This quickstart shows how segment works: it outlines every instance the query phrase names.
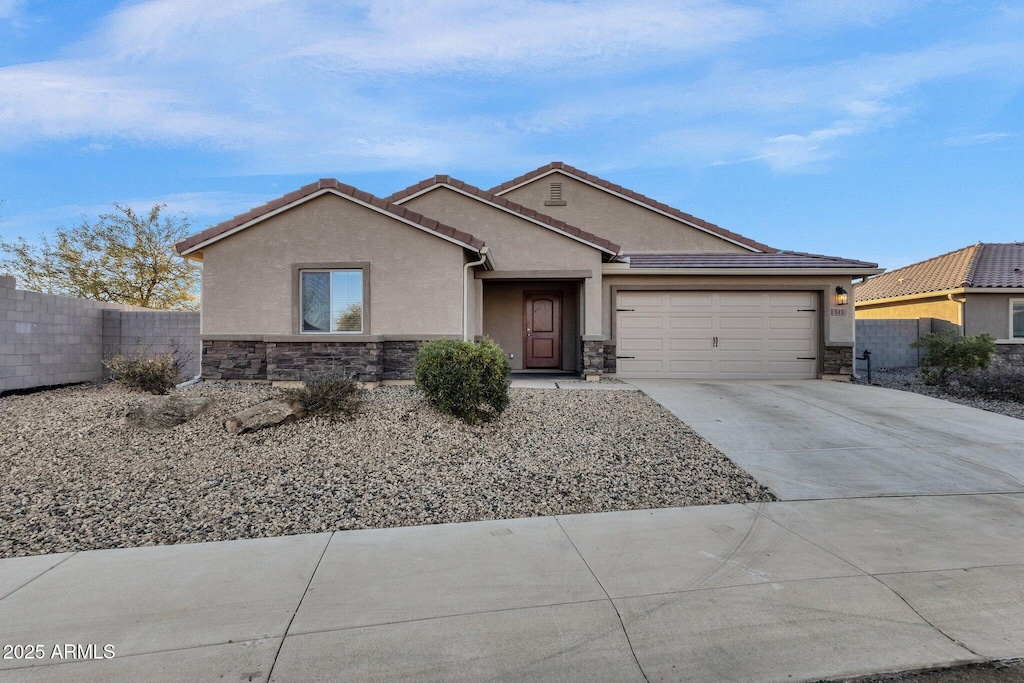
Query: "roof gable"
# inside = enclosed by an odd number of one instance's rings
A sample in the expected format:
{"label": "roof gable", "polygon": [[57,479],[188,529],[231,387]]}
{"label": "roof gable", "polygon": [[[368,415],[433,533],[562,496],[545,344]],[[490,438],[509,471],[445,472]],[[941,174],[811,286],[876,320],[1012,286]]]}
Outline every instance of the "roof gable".
{"label": "roof gable", "polygon": [[517,216],[536,225],[558,233],[597,249],[612,257],[616,256],[621,250],[620,246],[606,239],[560,220],[510,201],[495,194],[446,175],[437,175],[392,194],[384,199],[399,205],[414,198],[443,187]]}
{"label": "roof gable", "polygon": [[303,187],[193,235],[175,245],[175,252],[182,256],[199,251],[208,244],[222,239],[300,204],[325,194],[332,194],[354,202],[367,208],[389,216],[401,222],[425,231],[477,253],[485,248],[484,242],[467,233],[443,224],[410,210],[328,177]]}
{"label": "roof gable", "polygon": [[600,190],[709,234],[716,236],[751,251],[762,252],[774,252],[778,250],[653,199],[559,161],[555,161],[492,188],[490,192],[499,196],[555,173],[561,173]]}
{"label": "roof gable", "polygon": [[1024,287],[1024,243],[995,244],[979,242],[884,274],[870,279],[858,286],[856,292],[856,302],[862,302],[932,293],[967,287],[993,288],[1006,287]]}

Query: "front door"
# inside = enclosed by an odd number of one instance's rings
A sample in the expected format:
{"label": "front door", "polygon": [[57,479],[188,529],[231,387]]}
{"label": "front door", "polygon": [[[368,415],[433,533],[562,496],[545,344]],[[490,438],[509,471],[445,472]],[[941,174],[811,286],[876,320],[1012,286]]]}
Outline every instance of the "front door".
{"label": "front door", "polygon": [[524,291],[524,368],[561,368],[561,292],[553,291]]}

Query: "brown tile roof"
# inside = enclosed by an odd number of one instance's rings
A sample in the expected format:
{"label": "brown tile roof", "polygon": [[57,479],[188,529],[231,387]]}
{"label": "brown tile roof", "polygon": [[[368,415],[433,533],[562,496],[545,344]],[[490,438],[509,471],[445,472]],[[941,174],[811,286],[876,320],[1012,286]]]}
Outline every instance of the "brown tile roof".
{"label": "brown tile roof", "polygon": [[511,188],[543,175],[554,169],[582,179],[613,192],[623,195],[633,200],[697,226],[709,232],[759,251],[766,252],[773,252],[777,250],[764,244],[748,238],[636,192],[593,175],[559,161],[555,161],[492,188],[491,193],[499,194]]}
{"label": "brown tile roof", "polygon": [[414,223],[438,235],[450,238],[478,252],[485,246],[484,242],[467,233],[440,223],[399,205],[394,204],[331,178],[327,178],[304,186],[283,196],[259,206],[189,237],[175,245],[175,251],[179,254],[262,216],[326,189],[346,195],[382,210],[394,216]]}
{"label": "brown tile roof", "polygon": [[788,251],[780,251],[772,253],[733,253],[729,252],[662,254],[628,254],[630,268],[815,268],[860,269],[871,270],[877,268],[877,264],[836,257]]}
{"label": "brown tile roof", "polygon": [[871,278],[856,288],[856,301],[861,302],[901,296],[909,296],[965,287],[991,288],[1024,287],[1024,243],[979,243],[975,244]]}
{"label": "brown tile roof", "polygon": [[520,205],[495,194],[446,175],[436,175],[386,197],[385,201],[398,202],[423,190],[443,184],[449,185],[477,197],[493,203],[526,217],[600,247],[613,255],[621,250],[620,246],[606,239],[534,210]]}
{"label": "brown tile roof", "polygon": [[968,274],[969,286],[982,288],[993,287],[1000,288],[1004,287],[1019,288],[1024,287],[1024,243],[982,243],[981,251]]}

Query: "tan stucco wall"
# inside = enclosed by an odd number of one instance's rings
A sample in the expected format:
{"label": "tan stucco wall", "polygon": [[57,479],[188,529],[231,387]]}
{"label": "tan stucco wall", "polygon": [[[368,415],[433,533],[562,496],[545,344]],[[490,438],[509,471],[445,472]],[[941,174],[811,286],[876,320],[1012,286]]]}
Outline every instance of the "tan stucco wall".
{"label": "tan stucco wall", "polygon": [[[823,309],[820,315],[823,339],[825,345],[852,345],[854,341],[854,307],[852,303],[842,306],[836,306],[833,299],[836,285],[852,291],[851,278],[821,276],[738,276],[634,275],[615,275],[606,273],[602,281],[605,294],[605,304],[602,311],[602,329],[609,338],[614,334],[614,298],[611,289],[641,288],[645,289],[674,288],[718,290],[749,289],[772,290],[802,290],[822,292]],[[846,311],[841,315],[832,315],[833,310]]]}
{"label": "tan stucco wall", "polygon": [[441,187],[405,202],[403,206],[458,229],[463,230],[483,240],[494,258],[498,272],[517,271],[590,271],[593,276],[585,280],[585,320],[581,334],[599,334],[601,303],[601,251],[467,196]]}
{"label": "tan stucco wall", "polygon": [[580,344],[578,325],[578,284],[567,282],[541,282],[533,283],[511,282],[485,282],[484,287],[484,299],[483,334],[493,339],[510,357],[512,368],[516,370],[523,368],[523,327],[524,305],[523,292],[527,290],[557,290],[562,292],[562,370],[576,370]]}
{"label": "tan stucco wall", "polygon": [[299,285],[292,264],[301,263],[369,262],[370,268],[369,334],[462,334],[463,278],[464,250],[457,245],[334,195],[324,195],[291,209],[204,248],[202,295],[202,334],[298,334],[292,299]]}
{"label": "tan stucco wall", "polygon": [[466,231],[485,242],[492,254],[499,270],[559,270],[600,269],[601,252],[586,245],[477,200],[442,187],[403,203],[405,207],[430,217],[452,227]]}
{"label": "tan stucco wall", "polygon": [[[693,252],[720,251],[745,252],[749,250],[628,201],[556,172],[502,195],[509,200],[559,219],[619,244],[625,252]],[[547,206],[543,203],[549,198],[549,189],[551,181],[562,182],[565,206]]]}
{"label": "tan stucco wall", "polygon": [[1000,340],[1009,339],[1010,333],[1010,299],[1024,300],[1024,293],[1014,295],[998,294],[972,294],[966,294],[965,326],[967,335],[975,335],[983,333],[988,333]]}
{"label": "tan stucco wall", "polygon": [[961,307],[959,303],[948,299],[945,295],[938,297],[872,305],[861,303],[856,306],[856,319],[907,319],[930,318],[942,320],[954,325],[961,325]]}

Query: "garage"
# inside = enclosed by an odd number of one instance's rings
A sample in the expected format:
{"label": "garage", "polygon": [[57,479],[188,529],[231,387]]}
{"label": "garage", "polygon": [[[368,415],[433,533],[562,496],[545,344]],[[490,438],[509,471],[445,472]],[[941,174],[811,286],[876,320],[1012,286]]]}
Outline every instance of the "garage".
{"label": "garage", "polygon": [[818,309],[819,293],[810,291],[618,291],[616,303],[617,375],[623,378],[737,379],[812,379],[818,377]]}

